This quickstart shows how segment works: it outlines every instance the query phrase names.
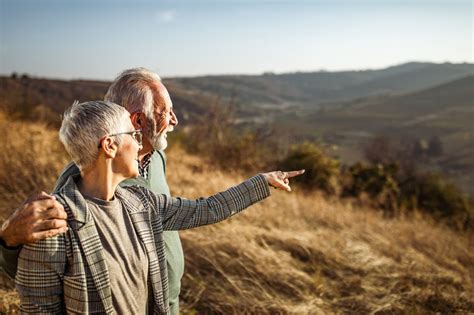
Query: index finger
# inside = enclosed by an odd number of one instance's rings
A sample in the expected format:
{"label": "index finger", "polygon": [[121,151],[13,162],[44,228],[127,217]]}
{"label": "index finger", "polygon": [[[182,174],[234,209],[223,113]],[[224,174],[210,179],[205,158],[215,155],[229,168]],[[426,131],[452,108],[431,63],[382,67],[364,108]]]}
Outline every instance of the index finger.
{"label": "index finger", "polygon": [[39,200],[46,199],[55,199],[56,197],[54,195],[46,193],[47,192],[41,191],[42,192],[35,197]]}
{"label": "index finger", "polygon": [[297,176],[298,176],[304,173],[305,171],[304,169],[300,169],[302,170],[294,171],[287,172],[287,178],[291,178]]}
{"label": "index finger", "polygon": [[43,210],[45,210],[54,209],[64,213],[64,209],[62,205],[55,199],[50,198],[48,199],[43,199],[37,200],[33,202],[37,207]]}
{"label": "index finger", "polygon": [[45,214],[49,220],[56,219],[65,220],[67,219],[67,215],[62,205],[58,203],[52,207],[50,207],[46,212]]}

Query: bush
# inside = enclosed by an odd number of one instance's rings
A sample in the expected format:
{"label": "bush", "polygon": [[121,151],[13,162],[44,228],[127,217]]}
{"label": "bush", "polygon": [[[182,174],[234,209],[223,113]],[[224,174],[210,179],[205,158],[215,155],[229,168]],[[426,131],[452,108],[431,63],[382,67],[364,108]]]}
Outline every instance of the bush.
{"label": "bush", "polygon": [[338,177],[340,173],[339,168],[340,162],[330,157],[324,153],[320,146],[310,142],[304,142],[303,144],[292,146],[288,155],[280,164],[280,169],[289,170],[293,170],[306,169],[304,176],[295,177],[294,182],[302,184],[305,189],[318,189],[323,191],[328,194],[339,194],[339,186]]}
{"label": "bush", "polygon": [[342,196],[350,196],[360,198],[365,194],[370,198],[371,207],[372,206],[383,209],[386,215],[393,216],[398,208],[397,200],[399,195],[399,188],[395,178],[398,171],[398,166],[395,164],[384,165],[380,164],[374,165],[368,165],[360,163],[357,163],[348,168],[348,169],[345,173],[345,181]]}
{"label": "bush", "polygon": [[399,215],[402,211],[408,213],[419,210],[427,214],[436,220],[455,228],[464,230],[472,227],[472,218],[473,206],[470,201],[457,186],[444,180],[439,174],[423,173],[413,173],[408,177],[400,174],[398,165],[392,163],[387,165],[379,164],[368,164],[356,163],[344,171],[344,177],[342,197],[354,197],[372,207],[382,209],[387,216]]}
{"label": "bush", "polygon": [[442,178],[439,174],[433,174],[431,173],[412,177],[401,185],[400,204],[405,207],[411,209],[418,208],[434,217],[435,219],[443,221],[453,227],[460,229],[468,229],[472,222],[471,214],[473,210],[473,206],[471,202],[458,187]]}

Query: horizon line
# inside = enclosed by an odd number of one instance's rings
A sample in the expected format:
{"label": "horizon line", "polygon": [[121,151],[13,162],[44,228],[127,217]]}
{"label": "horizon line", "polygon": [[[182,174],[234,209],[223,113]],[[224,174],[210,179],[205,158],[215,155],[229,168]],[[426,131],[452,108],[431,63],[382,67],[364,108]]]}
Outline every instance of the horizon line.
{"label": "horizon line", "polygon": [[[242,76],[257,76],[274,75],[276,76],[290,74],[313,73],[332,73],[355,72],[374,71],[378,71],[394,67],[410,64],[427,64],[440,65],[444,64],[461,65],[461,64],[474,65],[474,62],[466,61],[457,62],[447,61],[440,62],[428,61],[408,61],[404,62],[391,64],[384,67],[375,67],[344,69],[335,69],[331,70],[322,68],[317,70],[298,70],[278,72],[270,70],[257,73],[213,73],[189,75],[160,75],[159,72],[149,67],[144,67],[159,74],[162,79],[179,79],[194,78],[209,77]],[[9,73],[0,73],[0,76],[5,77],[10,77],[14,74],[21,77],[21,76],[25,75],[31,78],[38,79],[43,79],[65,81],[91,81],[108,82],[113,80],[113,78],[109,79],[101,78],[68,77],[70,78],[49,76],[26,73],[28,72],[21,72],[13,71]],[[122,71],[126,69],[118,71],[117,75]],[[134,67],[130,67],[129,69]]]}

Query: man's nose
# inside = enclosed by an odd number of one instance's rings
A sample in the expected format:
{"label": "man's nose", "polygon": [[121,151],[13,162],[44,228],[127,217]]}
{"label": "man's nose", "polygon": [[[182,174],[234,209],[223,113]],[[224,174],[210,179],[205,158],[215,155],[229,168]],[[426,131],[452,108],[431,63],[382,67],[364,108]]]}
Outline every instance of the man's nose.
{"label": "man's nose", "polygon": [[174,111],[171,111],[171,114],[170,123],[172,126],[176,126],[178,124],[178,120],[176,115],[175,115]]}

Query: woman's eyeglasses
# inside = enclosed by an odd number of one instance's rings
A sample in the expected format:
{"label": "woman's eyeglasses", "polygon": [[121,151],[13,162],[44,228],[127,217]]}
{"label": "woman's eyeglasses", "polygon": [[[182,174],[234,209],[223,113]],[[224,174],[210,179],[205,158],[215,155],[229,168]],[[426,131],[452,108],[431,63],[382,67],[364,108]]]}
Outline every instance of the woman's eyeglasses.
{"label": "woman's eyeglasses", "polygon": [[[143,139],[142,135],[142,131],[140,130],[133,130],[133,131],[117,133],[108,135],[109,136],[113,136],[125,134],[131,135],[134,139],[139,145],[140,146],[142,146],[142,139]],[[99,144],[99,149],[100,147],[100,142]]]}

